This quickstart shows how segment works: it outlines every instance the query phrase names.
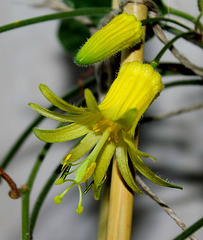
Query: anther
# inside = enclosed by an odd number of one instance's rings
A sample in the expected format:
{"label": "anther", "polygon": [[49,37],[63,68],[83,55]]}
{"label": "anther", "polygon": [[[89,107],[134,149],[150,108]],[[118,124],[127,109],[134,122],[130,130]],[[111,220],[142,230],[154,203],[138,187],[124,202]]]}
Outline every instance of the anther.
{"label": "anther", "polygon": [[68,154],[67,157],[66,157],[61,170],[63,170],[65,166],[66,166],[69,159],[71,158],[72,154]]}

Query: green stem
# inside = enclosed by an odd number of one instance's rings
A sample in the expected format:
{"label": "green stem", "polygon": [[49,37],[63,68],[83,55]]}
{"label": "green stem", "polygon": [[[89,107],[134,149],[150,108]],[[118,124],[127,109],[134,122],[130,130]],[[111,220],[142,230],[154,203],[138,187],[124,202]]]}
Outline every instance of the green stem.
{"label": "green stem", "polygon": [[[202,39],[202,35],[196,32],[194,32],[194,38],[190,39],[191,38],[187,38],[187,36],[183,38],[190,42],[201,48],[203,48],[203,43],[201,39]],[[182,31],[174,27],[169,26],[165,24],[160,24],[160,25],[164,30],[169,32],[175,35],[177,35],[184,32],[182,32]]]}
{"label": "green stem", "polygon": [[186,80],[176,81],[169,83],[164,84],[165,88],[168,88],[176,86],[189,86],[193,85],[200,86],[198,85],[203,86],[203,80],[199,80],[195,79],[193,80]]}
{"label": "green stem", "polygon": [[168,49],[172,46],[174,42],[180,38],[184,37],[185,36],[191,36],[195,34],[192,32],[185,32],[187,33],[182,33],[178,35],[169,41],[161,50],[154,59],[155,60],[151,61],[151,64],[153,68],[156,68],[157,67],[159,63],[161,58]]}
{"label": "green stem", "polygon": [[31,238],[32,240],[32,236],[35,226],[38,215],[44,201],[48,193],[53,185],[53,184],[61,171],[61,165],[62,164],[58,165],[51,175],[50,177],[42,189],[39,195],[38,196],[32,211],[30,219],[30,232]]}
{"label": "green stem", "polygon": [[27,181],[26,185],[27,191],[26,189],[23,193],[22,191],[22,240],[27,240],[31,239],[30,236],[29,214],[29,205],[30,195],[32,188],[33,184],[39,169],[45,157],[47,152],[49,149],[51,145],[50,143],[46,143],[43,148],[37,159],[37,160],[34,165]]}
{"label": "green stem", "polygon": [[29,225],[29,190],[26,190],[28,191],[23,194],[22,195],[22,240],[30,240]]}
{"label": "green stem", "polygon": [[39,116],[41,117],[37,117],[28,127],[17,140],[11,148],[7,154],[3,159],[1,164],[2,168],[4,168],[5,169],[8,165],[14,156],[17,151],[18,151],[20,147],[24,142],[29,135],[32,131],[33,127],[37,126],[44,118],[43,116]]}
{"label": "green stem", "polygon": [[166,9],[169,9],[169,13],[183,18],[192,22],[195,23],[196,19],[196,18],[189,14],[173,8],[170,7]]}
{"label": "green stem", "polygon": [[68,18],[77,16],[92,15],[101,15],[109,13],[112,10],[109,8],[89,8],[85,9],[79,9],[71,11],[51,14],[46,15],[32,18],[20,21],[16,21],[14,22],[0,27],[0,33],[25,26],[42,22],[60,19],[64,18]]}
{"label": "green stem", "polygon": [[172,240],[183,240],[190,236],[191,235],[196,231],[202,227],[203,225],[203,218],[200,219],[188,228],[178,236]]}
{"label": "green stem", "polygon": [[195,22],[195,17],[193,17],[193,16],[179,10],[172,8],[168,6],[161,0],[160,2],[161,2],[160,4],[165,13],[167,13],[175,15],[181,17],[190,21]]}
{"label": "green stem", "polygon": [[190,31],[192,31],[192,29],[178,21],[173,19],[161,17],[156,17],[158,18],[149,18],[141,21],[143,25],[146,25],[148,23],[158,22],[163,21],[175,23],[175,24],[180,26]]}
{"label": "green stem", "polygon": [[[44,118],[43,116],[40,116],[36,118],[27,128],[17,140],[3,159],[1,165],[3,169],[5,169],[11,161],[14,156],[19,149],[32,131],[33,127],[37,126]],[[78,86],[74,88],[64,96],[62,97],[63,99],[68,101],[69,100],[78,94],[82,87]],[[95,79],[89,79],[91,80],[84,81],[84,87],[88,87],[92,86],[95,82]],[[51,106],[47,109],[52,110],[56,108],[53,106]]]}
{"label": "green stem", "polygon": [[[22,193],[22,240],[28,240],[32,239],[32,234],[40,208],[48,192],[51,187],[51,185],[55,179],[56,176],[60,169],[57,168],[45,186],[40,194],[38,199],[34,207],[34,209],[32,213],[31,219],[29,217],[29,205],[30,195],[34,181],[36,177],[40,167],[46,155],[52,144],[50,143],[46,143],[43,148],[36,161],[29,176],[28,180],[26,184],[27,191],[23,192]],[[58,128],[64,125],[64,123],[58,123]],[[30,220],[31,220],[31,224],[30,225]]]}
{"label": "green stem", "polygon": [[203,16],[203,12],[201,12],[197,18],[195,24],[195,31],[197,31],[199,27],[199,29],[201,34],[203,34],[203,27],[200,20],[201,20],[202,16]]}

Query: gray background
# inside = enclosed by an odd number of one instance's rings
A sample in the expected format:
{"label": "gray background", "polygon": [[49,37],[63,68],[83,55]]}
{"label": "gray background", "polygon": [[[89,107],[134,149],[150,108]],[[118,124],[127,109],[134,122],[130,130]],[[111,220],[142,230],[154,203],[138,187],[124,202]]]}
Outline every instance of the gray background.
{"label": "gray background", "polygon": [[[74,67],[73,59],[64,52],[57,39],[56,35],[58,22],[52,21],[15,30],[1,34],[0,39],[0,79],[1,83],[0,92],[1,103],[0,107],[1,115],[1,129],[0,140],[1,144],[0,159],[4,156],[21,133],[37,115],[27,106],[27,102],[35,102],[46,107],[48,104],[39,91],[38,87],[39,83],[45,83],[59,95],[63,95],[72,85],[71,81],[77,79],[79,68]],[[140,149],[158,158],[158,163],[150,165],[152,169],[163,177],[184,187],[184,191],[168,189],[149,183],[150,187],[165,201],[172,207],[188,226],[201,217],[203,212],[202,197],[202,183],[198,177],[202,178],[203,160],[202,140],[202,123],[203,111],[199,110],[163,121],[142,125],[140,136]],[[93,199],[92,192],[83,197],[84,213],[80,216],[74,212],[77,206],[78,196],[77,188],[73,188],[60,205],[54,204],[53,197],[63,191],[66,186],[54,186],[48,196],[39,216],[33,238],[38,240],[71,239],[80,239],[87,240],[96,238],[99,206],[99,202]],[[133,235],[132,239],[141,240],[170,240],[181,232],[179,228],[172,219],[170,219],[162,209],[145,195],[141,196],[135,195],[135,201]],[[9,240],[20,239],[21,233],[21,201],[9,199],[7,195],[9,188],[4,181],[0,186],[0,240]],[[149,110],[148,114],[164,113],[194,104],[202,101],[203,89],[196,87],[179,87],[175,89],[170,89],[162,93],[160,97]],[[7,169],[8,173],[16,182],[20,186],[24,184],[43,144],[32,134],[23,146]],[[0,26],[14,21],[55,12],[49,9],[30,8],[27,3],[34,3],[42,1],[16,1],[0,0]],[[70,144],[62,143],[53,146],[39,172],[31,196],[31,208],[44,183],[52,171],[70,147]],[[178,41],[176,46],[197,65],[202,66],[202,53],[200,49],[183,41]],[[170,5],[194,15],[198,15],[196,1],[184,0],[170,0]],[[145,46],[145,60],[151,60],[162,46],[158,41],[154,40]],[[40,125],[41,128],[54,128],[56,125],[54,121],[48,120]],[[163,60],[174,60],[171,54],[167,53]],[[202,229],[196,234],[201,240],[203,236]],[[167,83],[168,78],[162,80]]]}

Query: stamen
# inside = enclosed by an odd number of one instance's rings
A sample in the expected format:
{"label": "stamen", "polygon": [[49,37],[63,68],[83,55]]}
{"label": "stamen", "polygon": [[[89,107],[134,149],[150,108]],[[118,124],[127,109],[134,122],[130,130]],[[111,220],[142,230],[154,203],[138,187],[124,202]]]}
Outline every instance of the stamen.
{"label": "stamen", "polygon": [[71,158],[72,154],[68,154],[67,157],[66,157],[61,170],[62,171],[67,164],[68,160]]}
{"label": "stamen", "polygon": [[89,156],[87,157],[90,159],[96,159],[96,158],[101,150],[105,143],[109,137],[111,133],[108,128],[104,131],[104,132],[96,145]]}
{"label": "stamen", "polygon": [[82,199],[82,193],[81,186],[78,184],[77,184],[79,192],[79,200],[78,205],[76,211],[77,214],[81,214],[83,212]]}
{"label": "stamen", "polygon": [[72,183],[64,192],[59,195],[56,195],[54,199],[54,201],[57,205],[58,204],[62,202],[62,199],[67,192],[76,184],[74,183]]}
{"label": "stamen", "polygon": [[108,129],[110,131],[111,135],[112,136],[109,136],[107,140],[110,141],[112,139],[114,139],[117,144],[118,140],[118,136],[117,132],[119,131],[120,127],[119,125],[111,121],[111,120],[106,119],[104,120],[100,120],[93,128],[93,129],[95,132],[96,133],[100,132],[103,133]]}
{"label": "stamen", "polygon": [[70,170],[72,166],[72,164],[71,164],[64,166],[64,168],[60,177],[60,178],[65,179],[67,175],[71,174],[70,173]]}
{"label": "stamen", "polygon": [[95,132],[96,133],[101,131],[99,128],[94,130]]}
{"label": "stamen", "polygon": [[98,129],[98,125],[96,126],[94,126],[93,129],[94,130]]}
{"label": "stamen", "polygon": [[81,181],[84,182],[85,182],[90,178],[94,171],[96,166],[96,164],[94,161],[87,170]]}
{"label": "stamen", "polygon": [[68,154],[65,160],[66,161],[67,161],[71,158],[72,154]]}
{"label": "stamen", "polygon": [[114,131],[113,130],[113,128],[111,127],[109,127],[110,132]]}
{"label": "stamen", "polygon": [[[93,179],[89,185],[86,185],[86,188],[84,192],[83,193],[84,196],[91,188],[94,183],[94,181]],[[86,183],[87,184],[88,184],[87,180]]]}

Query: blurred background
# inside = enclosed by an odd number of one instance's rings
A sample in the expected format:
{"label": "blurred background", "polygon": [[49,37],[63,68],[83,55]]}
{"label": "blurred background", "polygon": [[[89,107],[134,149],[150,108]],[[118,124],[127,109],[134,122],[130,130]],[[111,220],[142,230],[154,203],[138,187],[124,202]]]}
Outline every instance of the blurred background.
{"label": "blurred background", "polygon": [[[49,105],[40,92],[37,86],[41,83],[48,85],[57,95],[62,96],[76,84],[81,73],[81,69],[74,64],[74,59],[65,52],[57,38],[57,32],[60,21],[51,21],[21,28],[0,34],[0,109],[1,113],[0,138],[0,159],[2,159],[26,127],[37,117],[37,113],[31,110],[27,104],[32,101],[45,107]],[[203,163],[203,127],[202,123],[203,115],[203,110],[199,110],[184,114],[163,121],[143,124],[140,130],[139,149],[154,156],[158,159],[157,164],[148,164],[156,173],[176,184],[183,186],[184,190],[169,189],[158,186],[143,179],[152,189],[162,199],[178,214],[185,224],[189,226],[202,217],[203,207],[202,177]],[[87,240],[96,238],[100,202],[94,200],[91,192],[84,196],[83,200],[84,212],[80,216],[75,213],[78,199],[78,191],[76,187],[72,189],[59,205],[54,204],[53,199],[56,194],[60,194],[66,187],[62,186],[53,186],[41,210],[35,230],[33,239],[42,240],[47,239],[51,240],[80,239]],[[145,195],[141,196],[135,195],[134,217],[132,239],[141,240],[171,240],[181,231],[172,219],[154,202]],[[196,104],[203,101],[203,88],[196,86],[165,89],[159,98],[152,105],[145,115],[152,115],[165,113]],[[9,186],[3,181],[0,186],[0,239],[5,240],[21,239],[21,199],[13,200],[8,197]],[[31,134],[6,170],[9,175],[13,178],[19,187],[25,183],[33,165],[44,143]],[[42,3],[42,0],[23,1],[13,0],[0,0],[0,26],[15,21],[56,12],[47,8],[40,8],[32,7],[31,4]],[[31,196],[31,207],[45,182],[71,145],[66,143],[60,143],[52,146],[37,176]],[[203,55],[199,48],[184,41],[179,41],[174,45],[193,62],[202,67]],[[165,2],[194,16],[198,16],[198,10],[196,1],[184,0],[171,0]],[[145,60],[151,61],[163,45],[157,39],[152,39],[145,46]],[[56,128],[56,123],[50,120],[42,121],[40,128]],[[169,51],[162,60],[178,62]],[[203,230],[201,229],[195,234],[199,239],[203,239]],[[163,78],[164,83],[177,79],[177,77]],[[179,79],[186,79],[189,77],[179,77]]]}

